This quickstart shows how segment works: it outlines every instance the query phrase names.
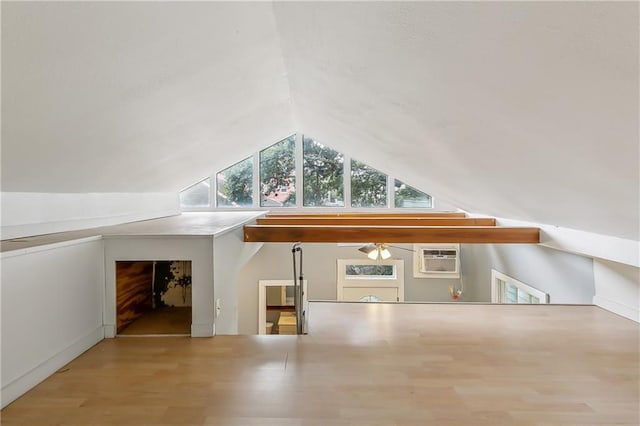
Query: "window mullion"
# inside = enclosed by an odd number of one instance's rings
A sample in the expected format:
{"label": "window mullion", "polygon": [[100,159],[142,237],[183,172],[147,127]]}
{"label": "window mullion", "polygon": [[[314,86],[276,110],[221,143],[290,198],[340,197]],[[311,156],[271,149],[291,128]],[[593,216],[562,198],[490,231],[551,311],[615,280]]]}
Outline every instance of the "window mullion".
{"label": "window mullion", "polygon": [[210,210],[219,208],[218,207],[217,198],[218,183],[217,182],[217,173],[214,173],[210,178],[210,199],[209,208]]}
{"label": "window mullion", "polygon": [[260,186],[260,153],[256,151],[253,155],[252,168],[253,168],[252,195],[252,208],[260,208],[261,189]]}
{"label": "window mullion", "polygon": [[296,204],[296,208],[301,209],[303,206],[304,177],[303,176],[304,172],[303,167],[304,163],[303,156],[303,134],[299,132],[296,133],[295,148],[295,182]]}
{"label": "window mullion", "polygon": [[351,158],[348,154],[344,154],[343,173],[343,187],[344,195],[343,193],[344,201],[344,208],[348,209],[352,209],[351,196]]}
{"label": "window mullion", "polygon": [[394,178],[389,175],[387,175],[387,207],[390,208],[395,208],[395,185]]}

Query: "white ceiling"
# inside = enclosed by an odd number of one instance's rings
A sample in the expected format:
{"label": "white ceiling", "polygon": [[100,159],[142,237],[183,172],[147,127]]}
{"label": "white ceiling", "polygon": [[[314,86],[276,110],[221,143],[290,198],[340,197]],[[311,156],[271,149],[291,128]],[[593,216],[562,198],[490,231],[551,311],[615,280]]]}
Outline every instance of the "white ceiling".
{"label": "white ceiling", "polygon": [[638,239],[638,37],[638,3],[578,2],[286,2],[278,3],[164,2],[2,3],[2,191],[65,192],[115,192],[176,191],[299,129],[332,147],[349,154],[465,210]]}

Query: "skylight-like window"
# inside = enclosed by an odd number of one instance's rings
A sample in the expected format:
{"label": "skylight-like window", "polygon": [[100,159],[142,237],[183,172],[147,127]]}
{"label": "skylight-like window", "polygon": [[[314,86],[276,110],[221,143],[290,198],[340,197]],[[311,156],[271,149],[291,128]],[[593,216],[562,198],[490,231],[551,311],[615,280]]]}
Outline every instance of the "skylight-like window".
{"label": "skylight-like window", "polygon": [[252,207],[253,201],[253,159],[250,157],[223,170],[216,174],[216,184],[217,186],[216,199],[218,207],[233,207],[237,208],[248,207]]}
{"label": "skylight-like window", "polygon": [[351,203],[352,207],[387,207],[387,175],[356,160],[351,159]]}
{"label": "skylight-like window", "polygon": [[211,186],[209,177],[180,192],[180,203],[182,208],[203,208],[210,207],[210,188]]}
{"label": "skylight-like window", "polygon": [[344,207],[344,184],[343,180],[344,170],[344,155],[319,143],[311,138],[303,137],[303,180],[304,184],[303,193],[303,205],[306,207]]}
{"label": "skylight-like window", "polygon": [[295,143],[296,137],[293,135],[285,139],[260,152],[260,189],[261,193],[260,202],[260,206],[265,207],[295,207],[296,203],[295,172]]}
{"label": "skylight-like window", "polygon": [[431,196],[408,185],[397,179],[395,179],[395,207],[400,208],[432,208],[433,205]]}

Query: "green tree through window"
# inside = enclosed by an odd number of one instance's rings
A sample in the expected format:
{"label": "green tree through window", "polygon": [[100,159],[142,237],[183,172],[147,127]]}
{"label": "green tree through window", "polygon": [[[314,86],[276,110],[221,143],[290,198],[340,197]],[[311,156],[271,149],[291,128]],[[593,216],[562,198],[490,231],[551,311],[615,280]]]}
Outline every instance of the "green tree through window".
{"label": "green tree through window", "polygon": [[351,160],[351,203],[353,207],[385,207],[387,204],[387,175],[380,172],[356,160]]}
{"label": "green tree through window", "polygon": [[312,207],[317,206],[344,206],[344,187],[343,182],[344,156],[340,153],[317,142],[311,138],[303,137],[303,180],[304,184],[303,193],[303,205]]}
{"label": "green tree through window", "polygon": [[253,202],[253,162],[251,157],[250,157],[223,170],[216,175],[217,189],[216,199],[218,207],[251,207]]}
{"label": "green tree through window", "polygon": [[260,185],[261,197],[260,205],[264,207],[295,207],[296,203],[295,196],[295,134],[285,139],[260,152]]}
{"label": "green tree through window", "polygon": [[399,180],[395,179],[395,207],[400,208],[432,208],[432,198],[431,196],[408,185]]}
{"label": "green tree through window", "polygon": [[[210,185],[213,179],[206,179],[180,192],[181,207],[187,209],[200,209],[213,206],[213,200],[219,208],[249,208],[257,204],[261,207],[296,207],[296,194],[302,197],[301,205],[305,207],[344,207],[348,205],[355,208],[407,208],[428,209],[433,208],[433,200],[431,196],[394,178],[393,185],[394,202],[389,200],[388,188],[389,176],[363,163],[353,159],[309,137],[303,136],[301,145],[295,133],[259,152],[257,156],[251,156],[215,174],[216,189],[215,200],[210,199]],[[296,158],[302,158],[301,170],[303,181],[296,179]],[[351,163],[351,172],[345,176],[345,160]],[[351,182],[351,191],[345,191],[345,183]],[[296,151],[301,146],[302,152]]]}

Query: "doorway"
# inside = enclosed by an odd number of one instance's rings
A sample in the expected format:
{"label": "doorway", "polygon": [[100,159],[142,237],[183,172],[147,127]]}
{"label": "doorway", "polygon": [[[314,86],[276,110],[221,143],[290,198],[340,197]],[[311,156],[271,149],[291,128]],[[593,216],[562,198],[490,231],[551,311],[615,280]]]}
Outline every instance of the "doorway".
{"label": "doorway", "polygon": [[[294,280],[259,280],[259,293],[258,298],[259,302],[258,319],[258,334],[296,334],[296,325],[294,295]],[[303,310],[305,311],[303,329],[303,333],[306,333],[308,316],[307,281],[303,279]]]}
{"label": "doorway", "polygon": [[191,292],[192,286],[191,261],[177,260],[167,261],[159,260],[157,261],[116,261],[116,324],[118,336],[181,335],[190,335],[191,328],[192,308]]}

